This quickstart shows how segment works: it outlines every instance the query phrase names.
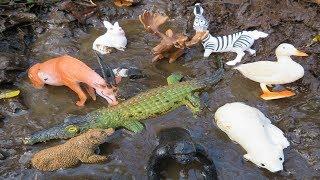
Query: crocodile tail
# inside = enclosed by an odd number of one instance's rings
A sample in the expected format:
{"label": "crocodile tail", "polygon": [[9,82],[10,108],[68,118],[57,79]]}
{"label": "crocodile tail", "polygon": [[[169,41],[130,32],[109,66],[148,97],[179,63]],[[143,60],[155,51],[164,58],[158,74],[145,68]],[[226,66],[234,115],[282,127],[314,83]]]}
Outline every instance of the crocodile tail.
{"label": "crocodile tail", "polygon": [[219,68],[215,73],[214,71],[214,74],[208,77],[201,79],[197,80],[197,84],[202,88],[203,88],[215,85],[217,83],[223,78],[224,74],[224,66],[222,61],[221,58],[218,57],[217,59],[217,63]]}

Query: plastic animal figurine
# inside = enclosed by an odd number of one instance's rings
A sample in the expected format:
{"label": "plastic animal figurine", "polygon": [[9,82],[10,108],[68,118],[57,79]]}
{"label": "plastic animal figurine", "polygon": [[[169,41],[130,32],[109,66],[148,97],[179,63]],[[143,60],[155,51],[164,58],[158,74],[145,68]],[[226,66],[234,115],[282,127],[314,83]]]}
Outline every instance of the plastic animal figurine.
{"label": "plastic animal figurine", "polygon": [[186,46],[189,47],[190,47],[201,42],[203,37],[206,37],[209,33],[208,28],[209,24],[207,20],[205,19],[203,15],[202,15],[204,11],[199,2],[195,4],[194,13],[195,17],[193,25],[193,27],[196,32],[196,33],[192,39],[190,41],[186,42]]}
{"label": "plastic animal figurine", "polygon": [[161,42],[155,47],[152,49],[153,53],[155,56],[152,61],[153,62],[157,61],[164,58],[164,53],[169,53],[169,63],[172,63],[184,53],[185,45],[185,43],[188,39],[188,37],[182,34],[176,34],[170,29],[168,29],[165,33],[162,33],[158,30],[159,26],[166,22],[168,20],[168,16],[163,16],[156,13],[153,13],[145,11],[142,15],[139,15],[139,19],[142,24],[143,24],[145,29],[149,32],[153,33],[159,37],[161,38]]}
{"label": "plastic animal figurine", "polygon": [[251,161],[259,167],[267,169],[272,172],[275,172],[283,170],[283,164],[284,160],[283,149],[289,146],[288,140],[284,137],[283,133],[280,129],[273,125],[272,125],[270,121],[262,112],[255,108],[240,102],[236,102],[232,103],[228,103],[218,109],[215,114],[215,121],[217,125],[222,131],[226,133],[231,140],[239,144],[244,148],[247,153],[244,156],[245,159]]}
{"label": "plastic animal figurine", "polygon": [[209,23],[203,15],[204,11],[203,8],[202,8],[200,3],[196,3],[195,5],[194,12],[195,17],[193,25],[193,27],[196,32],[200,31],[200,32],[204,31],[208,31]]}
{"label": "plastic animal figurine", "polygon": [[299,51],[291,44],[283,43],[278,46],[275,52],[278,62],[266,61],[261,61],[250,63],[240,65],[234,68],[238,70],[247,78],[260,83],[260,86],[263,92],[261,96],[264,100],[269,100],[289,97],[295,95],[295,93],[287,90],[279,92],[270,92],[266,85],[276,85],[290,83],[295,81],[303,77],[304,73],[304,68],[299,64],[293,61],[290,56],[294,55],[297,56],[308,56],[306,53]]}
{"label": "plastic animal figurine", "polygon": [[125,33],[121,27],[120,27],[118,22],[115,22],[113,26],[109,21],[104,21],[103,23],[106,28],[107,28],[107,32],[104,34],[98,37],[93,43],[93,44],[92,48],[102,54],[106,54],[111,53],[113,47],[121,51],[124,51],[126,47],[127,43],[127,39],[125,35]]}
{"label": "plastic animal figurine", "polygon": [[28,76],[32,83],[34,87],[38,88],[42,88],[46,84],[57,86],[61,86],[65,85],[74,91],[78,95],[80,100],[75,103],[79,106],[84,106],[87,97],[81,88],[79,83],[85,83],[87,91],[94,101],[96,99],[95,92],[102,97],[107,100],[110,105],[118,105],[116,98],[117,87],[111,86],[100,76],[93,70],[84,63],[77,59],[67,55],[66,55],[51,59],[45,62],[36,64],[30,68],[28,72]]}
{"label": "plastic animal figurine", "polygon": [[31,162],[33,167],[39,170],[46,171],[52,171],[57,170],[63,168],[70,168],[77,165],[81,162],[86,163],[101,163],[107,160],[107,157],[95,154],[95,150],[99,147],[98,146],[106,141],[107,137],[113,134],[114,130],[112,128],[104,130],[96,129],[91,129],[85,133],[71,139],[66,142],[66,143],[45,149],[38,152],[33,156]]}
{"label": "plastic animal figurine", "polygon": [[100,66],[101,73],[103,77],[109,85],[117,87],[116,86],[119,84],[123,77],[127,77],[130,79],[139,79],[145,77],[146,77],[140,69],[133,67],[120,67],[113,69],[105,63],[104,62],[103,58],[100,53],[96,53],[97,59]]}
{"label": "plastic animal figurine", "polygon": [[159,139],[159,144],[153,151],[149,159],[147,167],[147,171],[148,179],[152,180],[159,179],[166,179],[166,177],[161,177],[161,173],[163,165],[170,166],[167,162],[168,158],[174,160],[180,164],[185,165],[189,164],[195,161],[200,162],[202,166],[202,174],[204,174],[206,179],[210,179],[217,180],[217,174],[215,166],[212,160],[208,156],[204,148],[200,145],[194,141],[192,139],[188,131],[184,129],[177,127],[178,128],[173,128],[161,130],[158,135]]}
{"label": "plastic animal figurine", "polygon": [[239,62],[241,62],[241,60],[245,54],[244,50],[245,51],[247,51],[252,55],[253,55],[257,52],[249,47],[253,46],[254,41],[260,38],[264,38],[268,36],[269,35],[265,33],[260,31],[255,30],[253,31],[244,31],[240,32],[230,35],[219,37],[221,36],[215,37],[209,34],[204,34],[204,36],[200,39],[202,39],[202,43],[205,50],[204,55],[204,57],[208,57],[210,56],[212,52],[233,52],[237,53],[237,57],[233,60],[226,63],[228,65],[234,65]]}
{"label": "plastic animal figurine", "polygon": [[[116,128],[123,127],[134,132],[141,132],[144,128],[143,123],[139,122],[145,119],[162,115],[184,105],[186,105],[195,115],[201,111],[200,104],[200,98],[198,93],[219,82],[222,78],[224,74],[224,70],[221,65],[220,68],[212,75],[210,77],[194,79],[189,81],[179,82],[180,78],[176,75],[170,76],[169,79],[170,84],[169,85],[156,88],[150,90],[139,94],[119,104],[119,105],[108,108],[101,108],[84,116],[78,116],[66,119],[64,123],[55,126],[51,128],[36,132],[24,139],[24,144],[33,144],[39,142],[47,141],[53,139],[64,139],[76,136],[77,134],[85,132],[88,128]],[[71,133],[67,130],[70,126],[79,128],[79,131]]]}
{"label": "plastic animal figurine", "polygon": [[121,7],[126,6],[127,7],[137,3],[141,1],[139,0],[115,0],[114,3],[116,6]]}

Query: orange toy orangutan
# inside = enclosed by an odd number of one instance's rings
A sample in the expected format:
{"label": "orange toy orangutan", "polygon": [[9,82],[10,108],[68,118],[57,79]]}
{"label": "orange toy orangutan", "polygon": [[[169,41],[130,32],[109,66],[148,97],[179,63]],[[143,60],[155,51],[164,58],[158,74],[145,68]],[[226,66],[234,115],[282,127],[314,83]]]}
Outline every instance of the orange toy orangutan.
{"label": "orange toy orangutan", "polygon": [[117,87],[109,85],[102,77],[84,63],[77,59],[67,55],[66,55],[51,59],[45,62],[36,64],[29,69],[28,75],[34,87],[40,89],[46,84],[57,86],[62,86],[64,85],[68,87],[78,94],[80,100],[75,103],[79,106],[84,106],[87,97],[81,88],[79,83],[85,83],[86,90],[93,100],[96,100],[95,92],[102,97],[107,100],[108,103],[113,106],[118,104],[118,101],[116,99],[117,91]]}

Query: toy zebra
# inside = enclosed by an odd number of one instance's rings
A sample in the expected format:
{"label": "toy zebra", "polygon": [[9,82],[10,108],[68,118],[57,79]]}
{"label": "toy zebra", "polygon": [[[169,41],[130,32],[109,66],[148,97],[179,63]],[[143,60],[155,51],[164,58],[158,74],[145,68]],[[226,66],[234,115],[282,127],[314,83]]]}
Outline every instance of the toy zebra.
{"label": "toy zebra", "polygon": [[193,25],[194,30],[197,31],[207,31],[209,24],[209,22],[204,18],[203,13],[204,11],[200,4],[201,3],[197,3],[195,4],[194,13],[195,17]]}
{"label": "toy zebra", "polygon": [[260,38],[264,38],[268,36],[268,34],[260,31],[255,30],[253,31],[244,31],[240,32],[230,35],[220,37],[220,36],[215,37],[209,34],[206,37],[202,38],[202,43],[204,47],[205,51],[204,53],[204,57],[209,57],[212,52],[233,52],[237,53],[237,57],[233,60],[226,63],[228,65],[234,65],[239,62],[241,62],[241,60],[245,54],[244,50],[245,51],[247,51],[252,55],[253,55],[257,52],[255,50],[250,48],[253,45],[254,41]]}

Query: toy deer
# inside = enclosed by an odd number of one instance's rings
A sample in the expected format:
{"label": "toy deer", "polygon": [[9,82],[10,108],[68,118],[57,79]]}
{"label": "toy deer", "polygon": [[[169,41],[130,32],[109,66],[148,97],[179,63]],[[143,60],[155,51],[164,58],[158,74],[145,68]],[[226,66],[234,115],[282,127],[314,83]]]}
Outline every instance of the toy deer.
{"label": "toy deer", "polygon": [[32,82],[33,86],[40,89],[46,84],[57,86],[62,86],[64,85],[68,87],[78,94],[80,100],[75,103],[79,106],[84,106],[87,97],[81,88],[79,83],[85,83],[86,90],[93,100],[96,100],[95,92],[106,100],[111,106],[119,104],[116,98],[118,88],[109,84],[99,75],[93,70],[84,63],[77,59],[67,55],[66,55],[51,59],[45,62],[36,64],[28,70],[28,76]]}
{"label": "toy deer", "polygon": [[187,41],[188,37],[182,34],[174,34],[172,30],[168,29],[165,33],[166,34],[161,33],[158,29],[159,26],[166,22],[168,18],[167,16],[163,16],[158,14],[145,11],[142,15],[139,15],[139,19],[142,24],[143,24],[145,29],[149,32],[153,33],[159,37],[161,38],[161,42],[155,47],[151,50],[155,56],[152,61],[153,62],[157,61],[164,58],[164,53],[169,53],[169,63],[172,63],[184,53],[185,45],[186,40]]}

